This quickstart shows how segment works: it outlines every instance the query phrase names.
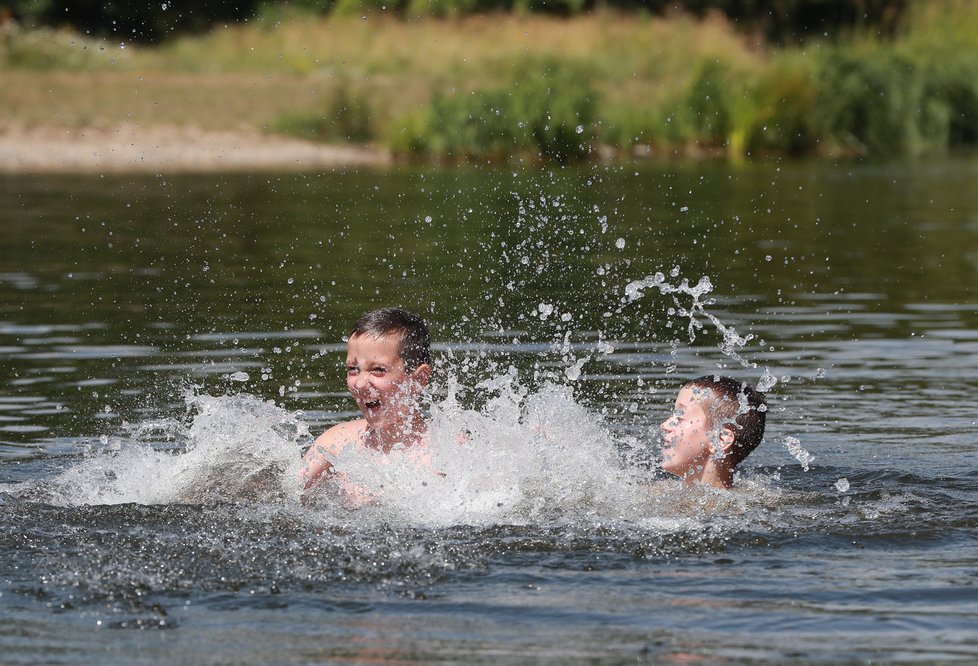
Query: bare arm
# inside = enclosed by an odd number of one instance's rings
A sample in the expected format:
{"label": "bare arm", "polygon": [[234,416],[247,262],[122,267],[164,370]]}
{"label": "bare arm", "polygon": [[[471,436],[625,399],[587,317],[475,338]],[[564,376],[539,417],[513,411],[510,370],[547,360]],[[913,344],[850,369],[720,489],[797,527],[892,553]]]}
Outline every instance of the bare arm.
{"label": "bare arm", "polygon": [[333,426],[318,437],[306,453],[304,457],[300,477],[304,489],[308,489],[320,482],[337,475],[332,461],[346,446],[354,444],[361,438],[367,424],[362,418]]}

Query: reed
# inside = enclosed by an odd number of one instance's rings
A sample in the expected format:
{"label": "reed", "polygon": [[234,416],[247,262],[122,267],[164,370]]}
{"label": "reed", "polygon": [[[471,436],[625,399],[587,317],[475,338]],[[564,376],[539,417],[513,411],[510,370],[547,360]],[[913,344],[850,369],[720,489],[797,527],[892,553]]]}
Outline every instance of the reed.
{"label": "reed", "polygon": [[369,6],[364,14],[315,16],[299,4],[267,6],[251,24],[221,27],[205,35],[181,37],[154,48],[108,43],[54,30],[8,30],[0,40],[0,63],[7,85],[0,85],[1,124],[46,124],[68,126],[122,122],[268,128],[327,141],[376,141],[405,156],[457,159],[501,159],[512,154],[562,160],[592,157],[600,145],[623,154],[725,154],[735,159],[772,154],[810,155],[829,154],[875,155],[920,154],[978,143],[978,3],[956,0],[914,1],[892,36],[855,32],[842,39],[777,48],[742,33],[722,17],[648,16],[601,11],[564,18],[511,14],[401,20]]}

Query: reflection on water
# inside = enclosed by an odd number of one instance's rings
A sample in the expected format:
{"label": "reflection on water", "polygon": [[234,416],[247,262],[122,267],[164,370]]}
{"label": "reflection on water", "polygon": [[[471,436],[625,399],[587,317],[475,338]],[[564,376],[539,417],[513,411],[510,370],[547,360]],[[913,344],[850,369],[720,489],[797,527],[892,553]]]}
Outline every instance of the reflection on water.
{"label": "reflection on water", "polygon": [[[90,662],[110,644],[123,661],[199,661],[212,650],[239,662],[678,661],[943,661],[975,659],[975,602],[967,592],[975,565],[974,370],[978,366],[976,162],[951,159],[937,164],[657,167],[605,167],[538,172],[477,169],[217,177],[4,177],[0,202],[0,601],[7,619],[0,645],[22,663]],[[341,374],[342,335],[358,313],[379,303],[401,303],[430,319],[439,358],[432,407],[439,478],[396,462],[380,467],[344,460],[349,470],[385,490],[385,503],[350,512],[326,494],[301,501],[294,481],[301,450],[322,428],[354,414]],[[655,469],[657,428],[683,379],[717,369],[755,381],[774,375],[767,441],[751,458],[737,492],[687,491],[662,483]],[[635,284],[659,272],[671,287],[708,277],[713,290],[693,296]]]}

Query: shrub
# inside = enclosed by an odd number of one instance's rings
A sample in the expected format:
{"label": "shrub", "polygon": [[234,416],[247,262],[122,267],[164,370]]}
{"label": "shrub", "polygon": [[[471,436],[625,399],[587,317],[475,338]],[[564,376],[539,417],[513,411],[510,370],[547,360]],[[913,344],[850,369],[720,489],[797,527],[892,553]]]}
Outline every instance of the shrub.
{"label": "shrub", "polygon": [[936,53],[928,61],[923,94],[928,108],[927,119],[936,125],[931,129],[947,146],[972,145],[978,143],[978,54],[967,51],[954,53]]}
{"label": "shrub", "polygon": [[919,143],[919,120],[923,82],[919,70],[912,61],[889,50],[858,56],[836,50],[832,52],[821,69],[820,80],[819,111],[826,136],[843,147],[860,154],[888,155],[916,151]]}
{"label": "shrub", "polygon": [[681,128],[686,128],[693,133],[690,138],[711,144],[718,145],[725,143],[731,129],[733,104],[728,71],[722,63],[714,60],[702,63],[685,97],[683,104],[678,113]]}
{"label": "shrub", "polygon": [[771,70],[761,79],[751,93],[753,103],[749,118],[745,118],[743,123],[735,123],[744,133],[744,146],[748,152],[776,152],[798,155],[812,151],[819,143],[820,133],[816,118],[816,105],[818,101],[818,87],[811,68],[803,66],[782,65]]}
{"label": "shrub", "polygon": [[534,154],[540,158],[561,162],[583,159],[590,153],[595,115],[596,97],[583,70],[564,62],[549,60],[516,65],[518,73],[507,86],[448,95],[438,94],[434,96],[422,120],[410,117],[394,134],[392,149],[407,145],[414,151],[424,151],[440,157],[452,159],[501,159],[517,155]]}
{"label": "shrub", "polygon": [[332,101],[324,114],[290,114],[282,117],[272,127],[277,131],[316,141],[345,141],[363,143],[371,140],[375,137],[370,110],[365,97],[361,94],[350,92],[348,84],[342,83],[338,88]]}

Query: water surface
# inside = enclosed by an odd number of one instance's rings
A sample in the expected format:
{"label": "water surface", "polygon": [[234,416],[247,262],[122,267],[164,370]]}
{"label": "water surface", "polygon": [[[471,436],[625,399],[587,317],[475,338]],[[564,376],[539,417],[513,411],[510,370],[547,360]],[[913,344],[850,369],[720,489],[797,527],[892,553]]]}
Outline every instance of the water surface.
{"label": "water surface", "polygon": [[[0,599],[5,663],[355,663],[884,662],[961,663],[978,657],[974,375],[977,368],[978,162],[958,157],[932,163],[629,166],[543,170],[480,169],[195,176],[4,176],[0,181]],[[381,473],[387,499],[379,506],[349,512],[327,494],[302,502],[292,481],[300,452],[321,429],[355,414],[341,375],[342,335],[362,310],[399,302],[429,319],[439,356],[431,409],[446,433],[462,427],[474,434],[471,447],[435,447],[448,476],[440,482],[396,463]],[[658,488],[656,425],[666,416],[682,379],[715,371],[773,384],[766,442],[746,463],[737,492]],[[709,278],[712,290],[699,296],[628,287],[659,272],[670,287]]]}

